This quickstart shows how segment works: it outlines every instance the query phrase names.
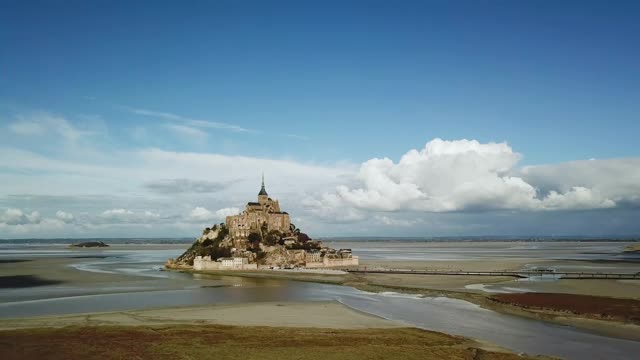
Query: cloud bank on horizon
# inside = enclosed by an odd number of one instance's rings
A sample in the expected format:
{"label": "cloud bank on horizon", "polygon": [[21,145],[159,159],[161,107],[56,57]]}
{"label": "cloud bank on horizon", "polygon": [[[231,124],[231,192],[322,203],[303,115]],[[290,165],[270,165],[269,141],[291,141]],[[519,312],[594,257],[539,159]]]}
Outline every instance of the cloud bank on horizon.
{"label": "cloud bank on horizon", "polygon": [[[477,233],[492,234],[531,232],[547,216],[573,218],[573,222],[590,222],[594,216],[605,216],[609,232],[623,229],[622,234],[638,231],[636,224],[621,219],[636,216],[640,207],[640,158],[586,160],[522,167],[518,165],[522,157],[506,143],[484,143],[474,140],[428,140],[422,149],[410,149],[396,161],[389,158],[373,158],[362,163],[316,163],[294,160],[143,148],[106,151],[97,144],[108,134],[91,129],[80,129],[64,118],[43,113],[33,117],[19,117],[3,126],[3,131],[23,140],[55,146],[57,151],[44,151],[36,147],[0,146],[0,178],[4,184],[0,192],[0,238],[31,237],[196,236],[202,226],[224,221],[225,216],[238,213],[247,201],[252,201],[258,189],[260,171],[267,173],[267,188],[271,195],[280,199],[284,209],[292,214],[294,222],[314,235],[456,235]],[[505,217],[516,223],[531,222],[520,229],[503,225]],[[575,233],[579,227],[560,228]]]}

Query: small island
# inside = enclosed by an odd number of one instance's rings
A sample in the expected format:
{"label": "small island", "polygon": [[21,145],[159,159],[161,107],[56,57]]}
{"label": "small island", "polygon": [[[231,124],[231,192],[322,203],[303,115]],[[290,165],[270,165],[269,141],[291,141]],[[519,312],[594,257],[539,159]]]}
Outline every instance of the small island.
{"label": "small island", "polygon": [[91,241],[89,242],[85,242],[74,244],[69,245],[69,247],[74,248],[99,248],[108,247],[110,246],[101,241]]}
{"label": "small island", "polygon": [[291,223],[289,213],[281,211],[279,202],[270,198],[265,188],[263,176],[257,202],[248,202],[244,211],[237,215],[227,216],[225,222],[205,228],[202,234],[187,251],[176,259],[171,259],[165,264],[166,268],[174,269],[187,268],[195,270],[240,270],[314,268],[325,268],[358,265],[358,257],[352,255],[351,249],[335,249],[323,246],[322,242],[314,240]]}

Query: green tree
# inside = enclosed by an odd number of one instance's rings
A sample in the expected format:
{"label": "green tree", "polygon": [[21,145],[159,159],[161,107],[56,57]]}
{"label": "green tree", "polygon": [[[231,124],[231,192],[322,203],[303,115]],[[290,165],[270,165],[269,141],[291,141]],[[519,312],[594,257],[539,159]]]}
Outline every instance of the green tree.
{"label": "green tree", "polygon": [[213,245],[213,240],[209,239],[205,239],[201,244],[201,246],[206,247]]}
{"label": "green tree", "polygon": [[253,232],[249,234],[248,239],[249,243],[253,244],[252,245],[256,243],[260,243],[262,239],[262,236],[259,234],[261,233]]}
{"label": "green tree", "polygon": [[304,244],[311,240],[311,238],[305,233],[299,233],[298,236],[298,241]]}
{"label": "green tree", "polygon": [[269,246],[273,246],[276,245],[282,236],[280,232],[276,230],[273,230],[269,232],[265,238],[265,244]]}

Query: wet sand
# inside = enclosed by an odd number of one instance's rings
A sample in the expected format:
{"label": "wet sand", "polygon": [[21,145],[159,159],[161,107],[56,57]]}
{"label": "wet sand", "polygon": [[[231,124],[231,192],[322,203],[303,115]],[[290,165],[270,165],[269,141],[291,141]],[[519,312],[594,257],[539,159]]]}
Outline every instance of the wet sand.
{"label": "wet sand", "polygon": [[34,257],[25,259],[12,259],[13,262],[6,261],[0,263],[0,273],[3,276],[23,276],[27,275],[35,277],[39,279],[68,284],[85,284],[108,283],[133,280],[136,277],[128,275],[81,271],[69,266],[70,265],[79,261],[79,259],[74,257]]}
{"label": "wet sand", "polygon": [[[471,276],[404,275],[382,274],[367,274],[360,276],[362,280],[372,284],[383,286],[394,286],[457,291],[490,294],[492,288],[499,292],[507,289],[511,292],[537,292],[558,293],[640,299],[640,280],[631,280],[547,279],[538,280],[516,279],[511,277]],[[526,266],[531,267],[544,267],[561,268],[571,270],[588,267],[602,268],[602,263],[597,261],[511,260],[496,259],[494,260],[436,261],[410,261],[366,260],[361,262],[361,267],[395,269],[400,269],[482,271],[514,271],[522,269]],[[633,273],[638,271],[640,264],[634,263],[616,262],[615,266],[618,271]],[[475,284],[482,285],[495,285],[486,287],[486,291],[466,286]]]}
{"label": "wet sand", "polygon": [[335,302],[312,302],[296,303],[280,302],[278,303],[259,303],[224,305],[168,308],[131,311],[38,317],[22,319],[6,319],[0,320],[0,330],[50,327],[118,325],[116,326],[215,324],[243,326],[311,327],[322,328],[349,329],[385,328],[408,327],[404,324],[384,319],[357,311]]}

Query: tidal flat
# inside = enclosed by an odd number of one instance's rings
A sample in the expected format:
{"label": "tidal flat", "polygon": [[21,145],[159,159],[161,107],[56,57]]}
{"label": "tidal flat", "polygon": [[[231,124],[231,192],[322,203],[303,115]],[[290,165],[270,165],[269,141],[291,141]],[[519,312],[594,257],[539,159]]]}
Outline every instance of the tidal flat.
{"label": "tidal flat", "polygon": [[[500,277],[467,277],[370,274],[320,274],[291,271],[201,273],[162,271],[163,261],[182,252],[188,245],[115,245],[107,249],[71,249],[61,246],[5,246],[0,252],[0,276],[30,276],[58,283],[27,283],[21,287],[6,287],[0,294],[0,327],[8,331],[37,331],[41,327],[65,327],[64,330],[110,326],[163,327],[222,325],[244,328],[250,326],[282,328],[287,325],[285,316],[271,323],[264,320],[288,307],[296,315],[294,304],[308,305],[300,317],[307,320],[306,327],[323,327],[337,330],[355,330],[336,323],[322,323],[335,318],[352,319],[341,310],[329,310],[321,304],[334,304],[381,321],[449,334],[516,352],[579,359],[594,354],[602,358],[629,358],[640,349],[640,342],[631,335],[640,333],[635,324],[579,318],[568,313],[554,314],[543,311],[533,311],[491,301],[496,289],[504,290],[515,279]],[[595,251],[606,255],[594,255],[594,246],[562,244],[561,259],[554,258],[553,251],[540,251],[545,245],[514,242],[485,245],[472,243],[452,244],[379,243],[367,244],[344,244],[363,254],[362,266],[427,269],[514,269],[551,263],[560,266],[614,267],[618,271],[633,269],[635,259],[626,258],[612,264],[621,243],[597,245]],[[521,289],[540,284],[552,284],[569,292],[595,285],[591,291],[603,296],[614,287],[624,298],[637,300],[635,281],[587,280],[555,280],[517,284]],[[179,318],[192,307],[204,309],[196,316]],[[146,323],[142,320],[161,315],[167,323]],[[474,284],[480,284],[492,291],[472,289]],[[373,327],[365,322],[357,330],[363,331]],[[287,305],[277,308],[264,308],[270,304]],[[238,318],[233,312],[253,315]],[[21,330],[17,323],[31,324]],[[77,321],[90,318],[92,322]],[[131,324],[121,323],[126,318]]]}

